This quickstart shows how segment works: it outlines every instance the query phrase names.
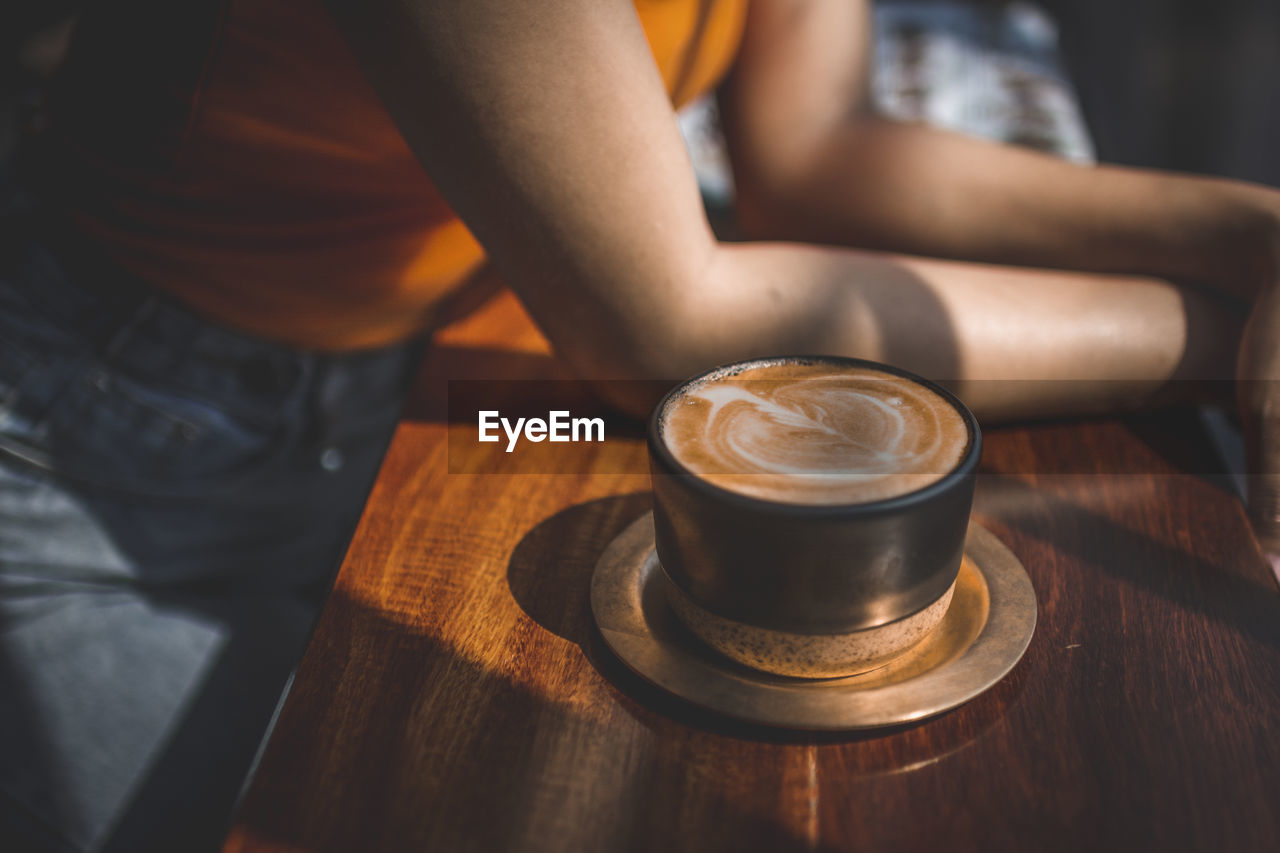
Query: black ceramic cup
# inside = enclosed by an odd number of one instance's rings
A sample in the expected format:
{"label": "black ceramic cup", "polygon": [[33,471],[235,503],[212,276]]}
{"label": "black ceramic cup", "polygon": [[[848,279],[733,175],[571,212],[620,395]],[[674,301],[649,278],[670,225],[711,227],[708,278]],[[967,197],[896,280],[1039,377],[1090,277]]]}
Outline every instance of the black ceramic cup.
{"label": "black ceramic cup", "polygon": [[[656,407],[649,421],[648,442],[654,503],[655,544],[677,614],[698,636],[725,654],[751,666],[792,675],[840,675],[872,668],[922,637],[944,614],[961,562],[981,447],[981,434],[975,417],[954,395],[934,383],[897,368],[863,360],[824,356],[795,356],[747,361],[710,370],[674,387]],[[664,441],[664,423],[669,407],[699,385],[756,368],[793,364],[826,366],[834,370],[871,370],[905,379],[942,399],[961,416],[968,438],[955,466],[924,487],[882,500],[836,504],[790,503],[750,496],[718,486],[684,466]],[[804,658],[829,657],[819,664]]]}

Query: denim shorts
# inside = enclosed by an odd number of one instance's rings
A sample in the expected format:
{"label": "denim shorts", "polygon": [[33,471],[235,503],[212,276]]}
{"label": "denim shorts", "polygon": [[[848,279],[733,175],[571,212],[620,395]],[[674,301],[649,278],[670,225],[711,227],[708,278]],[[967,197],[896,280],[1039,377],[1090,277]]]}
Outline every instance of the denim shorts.
{"label": "denim shorts", "polygon": [[197,850],[217,847],[239,788],[307,638],[389,440],[420,348],[418,343],[339,355],[299,351],[229,331],[132,282],[72,263],[64,252],[29,240],[8,252],[0,271],[0,850]]}

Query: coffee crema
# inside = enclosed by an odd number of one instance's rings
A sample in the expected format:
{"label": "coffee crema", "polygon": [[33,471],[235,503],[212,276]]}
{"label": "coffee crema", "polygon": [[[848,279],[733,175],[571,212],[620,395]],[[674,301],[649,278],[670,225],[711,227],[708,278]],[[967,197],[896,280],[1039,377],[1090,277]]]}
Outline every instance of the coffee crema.
{"label": "coffee crema", "polygon": [[675,459],[691,472],[724,489],[765,500],[798,504],[853,504],[887,499],[918,490],[944,477],[959,464],[970,441],[965,419],[947,399],[910,379],[870,368],[801,361],[781,361],[707,377],[668,401],[661,414],[660,436]]}

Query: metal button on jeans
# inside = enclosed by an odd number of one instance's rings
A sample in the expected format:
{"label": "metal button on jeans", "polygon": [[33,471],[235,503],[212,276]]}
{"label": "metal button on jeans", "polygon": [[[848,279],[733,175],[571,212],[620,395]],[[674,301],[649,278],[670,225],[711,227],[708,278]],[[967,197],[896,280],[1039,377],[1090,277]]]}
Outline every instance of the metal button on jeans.
{"label": "metal button on jeans", "polygon": [[341,451],[335,447],[329,447],[324,449],[320,456],[320,464],[326,471],[335,472],[341,469],[344,463],[344,457]]}

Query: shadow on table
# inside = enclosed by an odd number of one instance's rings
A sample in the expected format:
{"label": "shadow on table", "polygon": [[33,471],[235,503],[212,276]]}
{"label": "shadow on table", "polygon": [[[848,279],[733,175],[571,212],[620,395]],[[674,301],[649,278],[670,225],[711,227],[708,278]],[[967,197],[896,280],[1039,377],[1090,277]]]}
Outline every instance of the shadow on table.
{"label": "shadow on table", "polygon": [[[1154,411],[1127,415],[1124,419],[1125,427],[1151,451],[1176,472],[1198,476],[1231,495],[1236,494],[1227,470],[1227,463],[1198,409],[1186,407],[1169,411]],[[1231,427],[1238,433],[1239,425],[1232,422]]]}
{"label": "shadow on table", "polygon": [[[307,678],[295,684],[223,853],[268,849],[331,851],[511,850],[531,853],[572,850],[835,850],[825,845],[806,846],[792,829],[759,814],[760,796],[752,804],[735,795],[753,775],[752,756],[713,743],[694,759],[683,742],[662,742],[633,726],[604,726],[598,709],[575,704],[574,697],[532,690],[511,673],[460,655],[456,649],[337,591],[327,604],[324,624],[308,659]],[[739,786],[705,772],[714,764]]]}
{"label": "shadow on table", "polygon": [[[548,354],[505,350],[488,347],[465,347],[453,345],[438,345],[430,348],[408,396],[402,419],[423,422],[445,422],[450,420],[449,382],[473,382],[482,383],[502,381],[513,386],[529,380],[562,381],[567,389],[577,385],[553,357]],[[456,411],[453,419],[461,417]]]}
{"label": "shadow on table", "polygon": [[[1212,408],[1184,406],[1115,415],[1028,419],[983,426],[984,450],[981,472],[1011,475],[1071,475],[1092,474],[1146,476],[1151,475],[1184,474],[1196,476],[1232,495],[1236,493],[1223,454],[1202,413]],[[1224,412],[1219,419],[1226,430],[1238,432],[1238,428]]]}
{"label": "shadow on table", "polygon": [[[862,837],[918,848],[949,832],[981,849],[982,832],[1009,831],[1010,791],[989,780],[1011,774],[1044,821],[1112,820],[1147,797],[1116,774],[1144,755],[1127,735],[1102,752],[1108,772],[1096,779],[1073,751],[1106,736],[1161,694],[1155,681],[1128,682],[1125,667],[1075,663],[1077,652],[1064,651],[1063,609],[1092,606],[1069,593],[1091,578],[1054,576],[1072,560],[1117,559],[1125,566],[1099,568],[1195,608],[1195,588],[1208,596],[1201,612],[1240,630],[1228,612],[1243,607],[1245,632],[1266,638],[1260,621],[1275,613],[1272,602],[1250,603],[1257,590],[1159,542],[1071,504],[1068,498],[1016,482],[985,499],[984,511],[1039,578],[1043,621],[1025,659],[1010,676],[974,701],[930,721],[880,732],[842,735],[785,732],[739,723],[698,709],[639,680],[606,650],[589,614],[589,577],[608,542],[651,505],[646,492],[591,501],[558,512],[531,529],[510,555],[506,582],[526,616],[505,638],[510,650],[486,664],[341,592],[332,595],[300,680],[283,712],[227,851],[248,850],[261,840],[308,850],[545,850],[826,849],[814,837],[847,844],[851,819]],[[946,802],[958,778],[975,787],[963,793],[968,822],[949,827],[894,811],[919,802]],[[1156,643],[1167,607],[1130,615],[1129,629]],[[1160,743],[1172,742],[1180,717],[1147,719]],[[1076,795],[1039,800],[1035,773]],[[1041,537],[1087,542],[1060,554]],[[884,811],[868,816],[849,810],[865,799]],[[1151,560],[1169,560],[1173,569],[1163,581]],[[592,683],[590,666],[606,683]],[[1102,827],[1104,838],[1124,829]]]}
{"label": "shadow on table", "polygon": [[[1024,678],[1021,666],[991,690],[964,707],[928,721],[867,732],[812,732],[787,730],[744,722],[704,709],[660,689],[632,672],[608,649],[591,616],[589,598],[590,579],[599,556],[611,540],[652,505],[649,493],[596,499],[569,508],[543,521],[523,538],[514,551],[508,567],[508,583],[514,598],[527,615],[547,630],[577,645],[597,672],[616,688],[628,713],[649,729],[666,731],[685,726],[738,739],[779,744],[862,744],[855,766],[845,771],[864,774],[891,773],[927,766],[970,746],[997,722],[1018,699]],[[575,543],[570,550],[563,543]]]}
{"label": "shadow on table", "polygon": [[[1241,514],[1223,497],[1210,501],[1189,488],[1169,488],[1154,492],[1165,502],[1158,530],[1147,532],[1138,525],[1151,515],[1140,510],[1152,500],[1151,478],[1074,476],[1040,477],[1034,485],[1017,477],[984,474],[980,481],[974,512],[1043,550],[1044,559],[1029,562],[1034,582],[1037,568],[1076,568],[1072,582],[1079,585],[1081,593],[1097,594],[1096,582],[1108,578],[1129,584],[1151,600],[1144,620],[1158,620],[1156,609],[1170,618],[1189,613],[1212,621],[1245,639],[1280,649],[1280,598]],[[1201,531],[1210,530],[1215,536],[1192,542],[1187,531],[1165,528],[1164,515],[1176,526],[1180,517],[1201,517]],[[1113,513],[1133,516],[1135,527],[1128,527],[1085,503],[1109,507]],[[1135,498],[1125,497],[1126,481],[1140,487]],[[1100,618],[1098,632],[1107,632],[1110,623]],[[1143,502],[1136,506],[1125,506],[1131,500]]]}

